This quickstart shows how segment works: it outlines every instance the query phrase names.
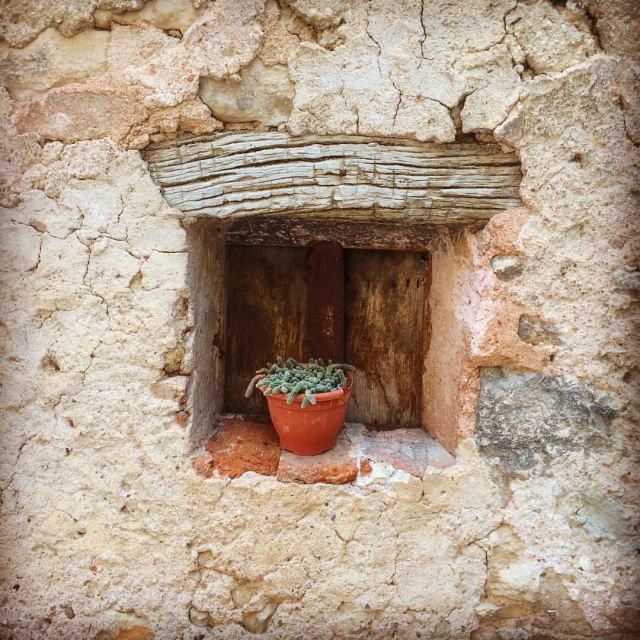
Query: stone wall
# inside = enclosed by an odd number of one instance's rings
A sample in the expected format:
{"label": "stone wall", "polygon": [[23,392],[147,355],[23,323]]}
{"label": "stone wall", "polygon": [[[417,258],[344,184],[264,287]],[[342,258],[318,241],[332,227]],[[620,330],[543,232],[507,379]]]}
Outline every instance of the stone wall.
{"label": "stone wall", "polygon": [[[2,152],[2,437],[0,481],[2,487],[0,627],[4,638],[185,638],[374,638],[632,638],[639,629],[633,577],[639,566],[634,527],[637,521],[638,325],[638,81],[637,4],[629,0],[456,2],[304,0],[74,0],[3,0],[0,53]],[[422,479],[396,472],[388,483],[367,487],[287,484],[259,475],[204,480],[192,470],[190,427],[194,406],[194,342],[203,315],[187,263],[214,260],[181,215],[163,200],[139,151],[152,142],[237,128],[267,127],[305,134],[398,136],[441,143],[474,138],[514,148],[523,163],[522,207],[499,214],[480,233],[443,234],[432,256],[443,277],[432,289],[432,322],[442,347],[427,363],[436,390],[425,420],[445,442],[448,423],[468,436],[457,446],[457,465],[428,471]],[[452,312],[438,312],[438,300],[453,300]]]}

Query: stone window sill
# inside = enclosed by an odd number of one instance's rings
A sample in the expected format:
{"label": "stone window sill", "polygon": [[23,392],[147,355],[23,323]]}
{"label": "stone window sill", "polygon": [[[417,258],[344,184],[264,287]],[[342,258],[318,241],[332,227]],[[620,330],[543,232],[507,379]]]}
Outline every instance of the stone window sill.
{"label": "stone window sill", "polygon": [[358,423],[346,424],[334,449],[318,456],[299,456],[281,449],[277,435],[271,425],[228,417],[221,420],[221,426],[205,445],[205,452],[194,459],[194,467],[197,473],[205,477],[237,478],[247,472],[276,477],[279,482],[343,484],[351,483],[361,486],[385,483],[405,473],[422,479],[428,469],[443,469],[457,462],[442,446],[420,429],[398,429],[387,431],[373,431]]}

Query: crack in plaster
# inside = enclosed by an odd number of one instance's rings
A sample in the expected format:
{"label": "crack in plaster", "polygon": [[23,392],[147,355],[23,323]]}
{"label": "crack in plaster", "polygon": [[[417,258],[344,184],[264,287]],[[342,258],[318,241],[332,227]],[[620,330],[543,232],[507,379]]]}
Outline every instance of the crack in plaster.
{"label": "crack in plaster", "polygon": [[16,458],[14,465],[14,470],[4,487],[0,488],[0,508],[4,503],[4,495],[6,491],[10,488],[14,481],[15,477],[19,474],[18,467],[25,448],[29,443],[39,435],[38,432],[26,437],[26,438],[21,444],[19,448],[17,453]]}
{"label": "crack in plaster", "polygon": [[636,148],[640,146],[640,142],[635,142],[632,137],[628,129],[626,116],[625,101],[624,97],[620,93],[618,96],[618,102],[621,110],[622,122],[626,137]]}
{"label": "crack in plaster", "polygon": [[423,61],[426,60],[432,61],[433,59],[426,56],[424,50],[425,45],[427,38],[427,34],[425,18],[425,0],[421,0],[420,23],[422,31],[422,39],[420,43],[420,60],[418,66],[419,70]]}

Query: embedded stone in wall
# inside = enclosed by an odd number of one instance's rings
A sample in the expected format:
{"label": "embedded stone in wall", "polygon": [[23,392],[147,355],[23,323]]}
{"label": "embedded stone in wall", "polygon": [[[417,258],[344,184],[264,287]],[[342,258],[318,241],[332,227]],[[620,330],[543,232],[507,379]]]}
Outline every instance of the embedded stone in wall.
{"label": "embedded stone in wall", "polygon": [[520,3],[506,18],[506,27],[508,32],[513,34],[526,55],[526,60],[535,73],[560,72],[596,53],[597,49],[594,37],[588,30],[588,21],[585,13],[583,23],[576,24],[575,15],[573,21],[566,20],[565,12],[559,10],[546,0],[532,3]]}
{"label": "embedded stone in wall", "polygon": [[636,292],[640,292],[640,271],[636,270],[631,266],[628,270],[624,269],[616,270],[612,275],[613,282],[620,288]]}
{"label": "embedded stone in wall", "polygon": [[286,121],[292,109],[292,100],[295,93],[294,85],[289,78],[286,66],[278,65],[266,67],[258,58],[242,71],[240,79],[231,79],[217,80],[213,78],[202,78],[199,95],[205,104],[209,107],[216,118],[224,122],[241,122],[258,121],[266,126],[276,126]]}
{"label": "embedded stone in wall", "polygon": [[120,14],[109,10],[97,10],[94,14],[94,20],[97,27],[109,30],[112,22],[126,25],[141,22],[146,22],[158,28],[165,30],[176,30],[185,31],[196,19],[198,15],[191,0],[153,0],[145,5],[140,11],[128,11]]}
{"label": "embedded stone in wall", "polygon": [[517,256],[511,255],[499,255],[491,259],[491,266],[495,274],[500,280],[509,281],[515,279],[524,272],[524,261]]}
{"label": "embedded stone in wall", "polygon": [[186,31],[182,42],[193,55],[193,59],[202,70],[202,75],[211,76],[221,79],[236,73],[256,57],[264,36],[259,20],[264,10],[264,0],[247,0],[241,3],[234,0],[218,0]]}
{"label": "embedded stone in wall", "polygon": [[497,367],[482,369],[481,374],[481,386],[476,418],[476,426],[479,450],[484,456],[498,458],[502,471],[513,476],[528,472],[540,472],[554,460],[567,452],[604,444],[610,435],[610,426],[616,412],[602,400],[597,398],[595,390],[590,386],[561,377],[512,371]]}
{"label": "embedded stone in wall", "polygon": [[544,344],[561,344],[560,329],[554,324],[546,322],[540,318],[532,315],[524,314],[519,318],[518,333],[520,339],[527,343],[535,345]]}
{"label": "embedded stone in wall", "polygon": [[466,97],[463,108],[460,114],[463,132],[488,132],[504,121],[518,100],[521,84],[520,77],[514,69],[510,52],[505,44],[499,44],[486,51],[471,54],[463,58],[460,64],[466,67]]}
{"label": "embedded stone in wall", "polygon": [[94,22],[92,13],[97,9],[103,8],[116,11],[139,10],[144,6],[146,0],[109,0],[62,2],[58,0],[8,0],[2,3],[0,14],[0,39],[6,40],[11,47],[23,47],[33,40],[44,30],[49,27],[55,27],[64,37],[71,37],[80,32],[93,27]]}
{"label": "embedded stone in wall", "polygon": [[64,37],[55,28],[48,28],[36,40],[22,49],[12,49],[4,43],[0,44],[0,82],[15,96],[28,95],[47,90],[52,87],[72,82],[77,82],[93,74],[97,74],[105,70],[107,49],[110,33],[106,31],[86,31],[71,38]]}
{"label": "embedded stone in wall", "polygon": [[310,0],[285,0],[284,4],[288,5],[307,23],[319,29],[324,29],[337,26],[342,19],[345,12],[345,5],[349,4],[342,1],[344,0],[331,0],[320,3]]}

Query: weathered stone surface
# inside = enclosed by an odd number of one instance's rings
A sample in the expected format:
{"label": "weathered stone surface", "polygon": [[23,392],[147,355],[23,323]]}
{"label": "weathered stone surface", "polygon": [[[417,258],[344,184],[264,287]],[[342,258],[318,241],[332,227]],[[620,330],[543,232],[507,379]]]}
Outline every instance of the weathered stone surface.
{"label": "weathered stone surface", "polygon": [[538,0],[532,3],[521,3],[507,16],[506,23],[508,32],[513,34],[526,55],[527,61],[535,73],[560,72],[596,53],[597,49],[595,39],[588,29],[588,22],[579,23],[574,16],[567,16],[568,12],[560,9],[548,2]]}
{"label": "weathered stone surface", "polygon": [[55,28],[49,28],[40,34],[37,39],[22,49],[13,49],[5,44],[0,44],[0,82],[15,96],[23,96],[64,84],[81,81],[90,76],[104,71],[106,67],[106,56],[110,33],[103,31],[85,31],[71,38],[64,37]]}
{"label": "weathered stone surface", "polygon": [[521,340],[530,344],[536,345],[543,344],[551,344],[553,345],[562,344],[561,331],[556,325],[545,321],[538,317],[526,314],[520,317],[518,325],[518,334]]}
{"label": "weathered stone surface", "polygon": [[260,50],[259,57],[266,66],[281,65],[287,64],[289,58],[296,50],[300,43],[299,37],[294,33],[291,16],[285,10],[283,11],[275,0],[267,0],[265,7],[264,26],[264,39]]}
{"label": "weathered stone surface", "polygon": [[350,134],[372,135],[377,132],[387,135],[410,136],[422,141],[449,142],[455,140],[455,127],[445,106],[433,99],[420,95],[407,96],[402,102],[392,81],[376,74],[378,49],[375,43],[364,37],[360,37],[349,47],[340,47],[332,52],[316,45],[304,43],[289,63],[291,76],[297,88],[293,103],[294,108],[288,123],[289,130],[295,135],[314,133],[322,135],[334,135],[341,131]]}
{"label": "weathered stone surface", "polygon": [[422,478],[429,467],[444,468],[455,464],[455,458],[421,429],[397,429],[386,431],[377,431],[369,430],[353,425],[347,430],[348,437],[353,444],[358,457],[364,457],[367,463],[363,472],[361,463],[361,475],[371,475],[371,462],[388,464],[395,468],[420,478]]}
{"label": "weathered stone surface", "polygon": [[263,32],[258,19],[263,13],[265,0],[249,0],[239,3],[234,0],[220,0],[208,9],[184,34],[183,44],[190,52],[202,75],[222,79],[239,72],[241,68],[251,62],[257,54],[263,38]]}
{"label": "weathered stone surface", "polygon": [[485,132],[490,131],[503,122],[518,99],[521,85],[520,77],[513,67],[512,55],[505,44],[499,44],[486,51],[471,54],[461,59],[458,64],[466,77],[466,97],[460,114],[463,132]]}
{"label": "weathered stone surface", "polygon": [[498,278],[502,280],[509,281],[523,274],[525,263],[519,256],[502,255],[500,256],[495,256],[491,261],[491,267]]}
{"label": "weathered stone surface", "polygon": [[147,0],[146,4],[138,11],[117,12],[106,10],[96,10],[93,15],[95,26],[108,30],[113,22],[126,25],[141,22],[145,22],[164,30],[178,30],[184,32],[196,19],[198,15],[193,3],[189,0]]}
{"label": "weathered stone surface", "polygon": [[281,451],[277,435],[271,425],[229,419],[225,419],[217,432],[207,441],[206,448],[210,455],[208,463],[204,465],[204,460],[200,461],[197,466],[199,473],[208,477],[215,473],[221,476],[236,478],[249,470],[267,476],[275,476],[278,469],[278,463]]}
{"label": "weathered stone surface", "polygon": [[568,452],[605,444],[611,436],[611,423],[616,413],[602,400],[598,400],[593,390],[577,382],[542,374],[532,374],[512,372],[499,368],[482,369],[476,425],[480,450],[483,455],[498,458],[501,470],[510,475],[517,475],[521,473],[545,471],[552,461]]}
{"label": "weathered stone surface", "polygon": [[133,125],[142,123],[148,118],[148,112],[140,103],[135,94],[109,89],[88,90],[78,85],[69,85],[49,92],[42,97],[21,105],[16,121],[17,129],[22,132],[36,132],[43,140],[59,140],[68,143],[89,138],[102,138],[110,135],[117,140],[124,140]]}
{"label": "weathered stone surface", "polygon": [[608,496],[577,493],[566,497],[562,505],[572,514],[569,520],[572,525],[583,528],[587,535],[596,541],[605,540],[616,540],[623,539],[628,536],[633,536],[633,525],[630,518],[618,500]]}
{"label": "weathered stone surface", "polygon": [[356,460],[350,456],[350,442],[343,434],[338,440],[335,448],[322,454],[314,456],[299,456],[283,449],[281,454],[277,475],[278,480],[285,483],[298,482],[308,484],[314,483],[343,484],[349,483],[356,479],[358,471]]}
{"label": "weathered stone surface", "polygon": [[612,279],[616,285],[625,289],[636,292],[640,292],[640,271],[636,270],[626,270],[623,269],[613,272]]}
{"label": "weathered stone surface", "polygon": [[83,30],[92,28],[94,23],[92,14],[97,9],[120,11],[141,9],[147,0],[73,0],[69,2],[61,3],[56,0],[4,0],[0,6],[0,37],[5,40],[13,47],[23,47],[37,37],[41,32],[49,27],[56,27],[64,37],[71,37]]}
{"label": "weathered stone surface", "polygon": [[285,4],[290,6],[303,20],[318,29],[324,29],[337,26],[343,18],[347,4],[341,0],[330,0],[324,3],[319,3],[312,0],[285,0]]}
{"label": "weathered stone surface", "polygon": [[218,80],[206,77],[201,79],[199,95],[202,100],[211,110],[214,117],[223,122],[240,122],[257,121],[266,126],[276,126],[285,122],[291,111],[294,86],[289,78],[287,68],[283,65],[266,67],[258,58],[241,71],[239,79]]}

